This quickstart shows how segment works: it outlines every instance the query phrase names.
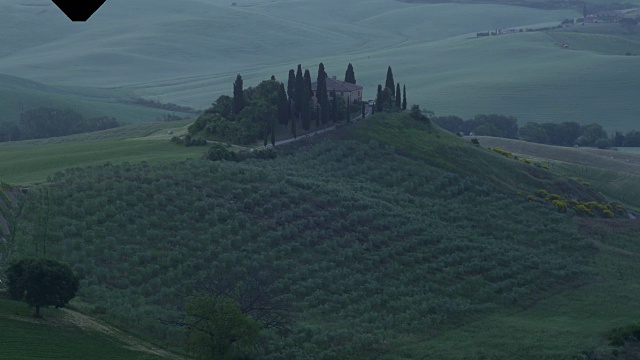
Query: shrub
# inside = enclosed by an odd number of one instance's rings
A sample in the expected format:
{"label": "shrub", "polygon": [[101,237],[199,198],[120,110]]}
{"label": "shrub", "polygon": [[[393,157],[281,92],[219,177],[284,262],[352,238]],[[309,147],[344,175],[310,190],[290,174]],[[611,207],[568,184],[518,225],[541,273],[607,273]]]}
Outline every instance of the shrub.
{"label": "shrub", "polygon": [[636,323],[623,327],[612,330],[608,335],[611,345],[616,346],[623,346],[626,340],[632,340],[630,339],[640,340],[640,323]]}
{"label": "shrub", "polygon": [[566,213],[567,209],[567,205],[566,201],[556,199],[552,201],[552,205],[556,206],[558,210],[558,212],[562,213]]}
{"label": "shrub", "polygon": [[578,214],[583,215],[592,215],[592,213],[590,209],[583,204],[579,204],[575,206],[574,209]]}
{"label": "shrub", "polygon": [[215,143],[207,150],[206,157],[208,160],[215,161],[223,160],[230,161],[236,161],[236,155],[233,151],[227,150],[222,144]]}

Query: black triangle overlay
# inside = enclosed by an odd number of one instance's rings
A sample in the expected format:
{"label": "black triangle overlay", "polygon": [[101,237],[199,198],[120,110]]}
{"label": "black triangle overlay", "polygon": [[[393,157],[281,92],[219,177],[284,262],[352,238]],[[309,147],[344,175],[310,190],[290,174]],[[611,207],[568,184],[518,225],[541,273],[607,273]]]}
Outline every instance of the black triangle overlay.
{"label": "black triangle overlay", "polygon": [[77,21],[82,22],[86,21],[103,5],[106,0],[52,0],[55,5],[61,10],[73,21]]}

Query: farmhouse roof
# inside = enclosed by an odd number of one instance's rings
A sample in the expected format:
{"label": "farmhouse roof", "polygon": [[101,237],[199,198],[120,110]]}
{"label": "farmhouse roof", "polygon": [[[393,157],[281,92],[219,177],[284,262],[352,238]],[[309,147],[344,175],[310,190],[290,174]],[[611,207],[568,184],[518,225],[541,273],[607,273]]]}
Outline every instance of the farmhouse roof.
{"label": "farmhouse roof", "polygon": [[[338,80],[334,76],[333,78],[327,77],[326,80],[326,86],[328,91],[349,92],[357,91],[362,89],[362,86],[357,85]],[[317,87],[317,81],[312,83],[311,88],[312,86],[312,91],[316,91]]]}

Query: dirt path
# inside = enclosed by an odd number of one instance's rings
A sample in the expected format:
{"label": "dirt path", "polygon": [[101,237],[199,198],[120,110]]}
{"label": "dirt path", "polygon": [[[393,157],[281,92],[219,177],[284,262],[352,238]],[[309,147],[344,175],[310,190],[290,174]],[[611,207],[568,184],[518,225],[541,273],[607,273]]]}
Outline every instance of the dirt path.
{"label": "dirt path", "polygon": [[65,320],[81,328],[99,332],[115,338],[126,344],[126,348],[151,354],[162,357],[167,359],[186,360],[187,358],[181,356],[167,351],[158,347],[127,334],[111,326],[99,323],[90,317],[70,309],[62,308],[61,310],[66,313]]}

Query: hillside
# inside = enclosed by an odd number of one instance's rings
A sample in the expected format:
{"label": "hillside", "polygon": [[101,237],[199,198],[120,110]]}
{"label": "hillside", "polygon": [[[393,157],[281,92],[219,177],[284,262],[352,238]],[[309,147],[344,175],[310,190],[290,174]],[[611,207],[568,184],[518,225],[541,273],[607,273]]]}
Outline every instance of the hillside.
{"label": "hillside", "polygon": [[[18,253],[25,255],[42,252],[71,264],[84,280],[76,306],[86,312],[98,314],[125,328],[151,336],[171,347],[182,346],[183,331],[158,321],[178,316],[186,298],[216,284],[234,282],[240,294],[254,280],[261,282],[272,298],[288,304],[292,330],[283,340],[268,330],[263,334],[271,339],[258,357],[268,359],[301,358],[415,358],[437,353],[441,359],[487,354],[529,357],[540,354],[533,347],[489,342],[488,335],[533,344],[544,342],[559,359],[606,346],[605,331],[629,323],[638,313],[615,296],[597,324],[575,313],[575,327],[523,334],[544,322],[545,316],[560,316],[552,307],[586,286],[601,289],[600,246],[584,236],[569,215],[558,214],[553,207],[527,202],[522,195],[543,188],[553,192],[569,191],[587,200],[600,200],[599,194],[575,181],[554,175],[540,168],[509,159],[398,114],[381,115],[281,149],[276,160],[249,160],[240,163],[198,161],[111,164],[66,170],[53,175],[44,187],[33,186],[25,199]],[[512,325],[485,336],[481,330],[455,352],[436,350],[464,330],[506,320]],[[610,249],[623,245],[599,240]],[[44,239],[42,223],[50,224]],[[558,331],[570,332],[557,341]]]}
{"label": "hillside", "polygon": [[478,137],[483,146],[494,147],[499,147],[524,157],[535,159],[546,162],[551,162],[554,173],[577,177],[588,182],[608,197],[610,201],[618,201],[635,210],[640,212],[640,156],[636,153],[624,151],[623,147],[620,151],[604,150],[589,148],[571,148],[539,144],[509,139],[486,137]]}
{"label": "hillside", "polygon": [[88,117],[97,117],[104,116],[113,117],[123,124],[131,124],[156,121],[169,113],[181,116],[190,115],[182,113],[169,111],[132,104],[125,102],[131,98],[131,94],[123,90],[100,88],[61,86],[53,86],[18,77],[0,74],[0,122],[18,121],[22,112],[40,107],[63,108],[70,108]]}
{"label": "hillside", "polygon": [[73,360],[83,358],[99,359],[103,360],[130,359],[144,360],[175,358],[174,356],[151,345],[145,343],[99,322],[71,310],[65,309],[44,309],[44,318],[35,320],[32,316],[32,310],[26,304],[8,300],[5,293],[0,290],[0,328],[5,330],[0,338],[0,357],[8,359],[22,360],[41,359],[66,359]]}
{"label": "hillside", "polygon": [[[594,36],[579,40],[587,51],[571,51],[558,46],[564,40],[539,32],[480,38],[474,37],[477,32],[497,29],[546,27],[556,25],[563,19],[581,16],[576,10],[544,10],[504,5],[480,4],[412,4],[390,0],[264,1],[236,1],[237,7],[226,0],[154,0],[152,5],[146,5],[149,0],[133,3],[121,0],[112,0],[84,25],[72,24],[47,0],[32,0],[0,5],[0,21],[13,31],[0,40],[0,72],[44,82],[48,84],[107,88],[128,91],[141,96],[203,109],[220,95],[229,93],[236,74],[242,73],[246,85],[255,85],[273,75],[284,81],[288,70],[300,63],[315,73],[319,61],[324,63],[330,75],[343,76],[347,63],[354,63],[357,83],[364,86],[365,98],[374,98],[377,84],[383,82],[385,69],[391,64],[397,80],[407,85],[409,101],[442,115],[452,114],[467,117],[480,113],[498,113],[517,116],[520,122],[568,121],[602,123],[608,131],[632,129],[640,106],[636,101],[639,57],[621,55],[627,52],[636,53],[637,46],[622,52],[600,51],[605,44]],[[624,38],[618,38],[615,46],[623,50]],[[578,39],[570,39],[580,49]],[[28,31],[18,31],[29,24]]]}
{"label": "hillside", "polygon": [[[183,147],[170,143],[171,136],[185,134],[190,120],[173,122],[159,122],[125,126],[107,130],[84,134],[79,134],[56,138],[0,143],[0,180],[15,184],[22,183],[42,182],[47,180],[48,176],[71,167],[122,163],[127,162],[137,163],[143,161],[152,163],[200,158],[204,152],[203,147]],[[170,129],[175,135],[167,134]]]}

